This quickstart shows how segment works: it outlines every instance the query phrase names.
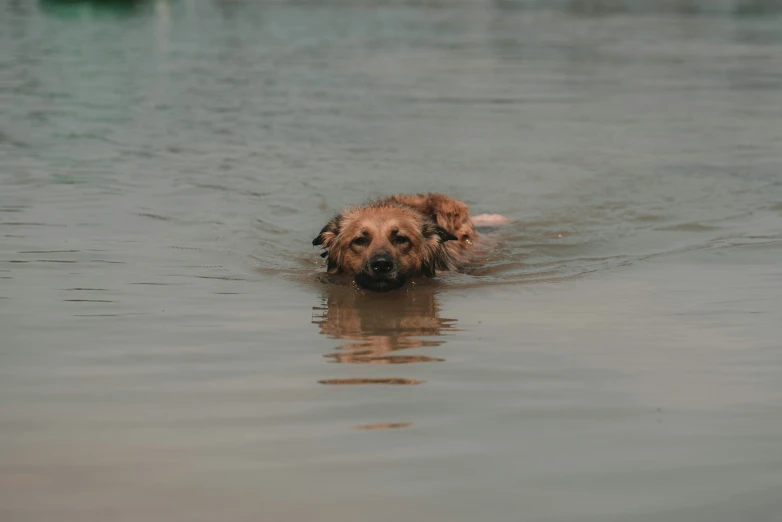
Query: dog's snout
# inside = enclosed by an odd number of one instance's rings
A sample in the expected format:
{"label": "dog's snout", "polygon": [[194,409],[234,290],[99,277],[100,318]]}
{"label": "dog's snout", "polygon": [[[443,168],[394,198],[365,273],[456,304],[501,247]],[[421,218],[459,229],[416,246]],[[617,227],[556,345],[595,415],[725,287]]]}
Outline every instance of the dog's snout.
{"label": "dog's snout", "polygon": [[393,258],[388,254],[378,254],[380,255],[373,256],[370,261],[370,268],[374,274],[387,274],[393,270],[394,266]]}

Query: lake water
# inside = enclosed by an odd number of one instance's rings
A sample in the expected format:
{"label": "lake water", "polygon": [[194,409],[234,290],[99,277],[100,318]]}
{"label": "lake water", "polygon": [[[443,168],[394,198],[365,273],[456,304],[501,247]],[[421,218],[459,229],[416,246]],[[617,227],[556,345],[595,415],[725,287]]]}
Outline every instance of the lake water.
{"label": "lake water", "polygon": [[[6,522],[394,521],[777,522],[782,511],[782,26],[778,2],[660,2],[656,12],[643,2],[497,2],[244,2],[193,0],[125,3],[2,1],[0,9],[0,519]],[[498,247],[478,268],[394,293],[375,295],[320,281],[323,264],[310,242],[334,211],[374,196],[433,190],[462,198],[477,212],[502,213],[515,222],[492,233]]]}

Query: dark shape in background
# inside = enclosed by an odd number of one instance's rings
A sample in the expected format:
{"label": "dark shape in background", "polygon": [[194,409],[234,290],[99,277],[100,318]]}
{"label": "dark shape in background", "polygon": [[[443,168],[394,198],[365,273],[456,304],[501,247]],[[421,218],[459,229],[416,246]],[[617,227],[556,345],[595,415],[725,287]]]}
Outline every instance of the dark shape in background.
{"label": "dark shape in background", "polygon": [[83,18],[122,17],[138,14],[145,11],[150,2],[146,0],[40,0],[39,4],[42,11],[53,16],[66,19],[70,18],[77,19]]}

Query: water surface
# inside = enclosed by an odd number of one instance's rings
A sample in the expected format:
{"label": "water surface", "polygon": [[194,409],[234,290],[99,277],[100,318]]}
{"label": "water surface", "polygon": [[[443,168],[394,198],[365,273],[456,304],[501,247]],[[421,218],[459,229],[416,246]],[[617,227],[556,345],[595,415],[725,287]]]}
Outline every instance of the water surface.
{"label": "water surface", "polygon": [[[543,10],[532,2],[382,3],[130,2],[8,2],[0,6],[0,515],[3,521],[425,520],[430,521],[773,521],[782,509],[782,103],[782,25],[774,2],[670,2],[655,12],[635,2],[558,2]],[[498,247],[479,267],[391,294],[374,295],[319,280],[324,265],[309,243],[333,212],[371,197],[433,189],[468,201],[475,213],[498,212],[515,222],[493,233]]]}

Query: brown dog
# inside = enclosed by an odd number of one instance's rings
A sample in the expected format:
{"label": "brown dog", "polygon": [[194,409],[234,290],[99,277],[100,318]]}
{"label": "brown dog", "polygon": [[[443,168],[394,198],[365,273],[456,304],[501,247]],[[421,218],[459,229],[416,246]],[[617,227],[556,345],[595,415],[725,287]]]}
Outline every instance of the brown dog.
{"label": "brown dog", "polygon": [[346,209],[331,220],[313,241],[314,246],[323,246],[329,273],[351,275],[360,287],[377,291],[386,291],[401,287],[409,277],[420,276],[434,277],[437,270],[453,270],[466,263],[477,236],[467,205],[444,195],[431,193],[427,195],[397,195],[373,202],[365,206]]}

